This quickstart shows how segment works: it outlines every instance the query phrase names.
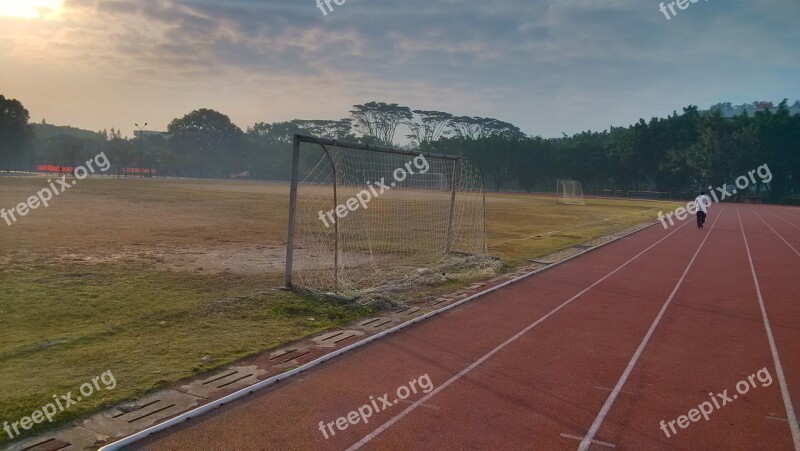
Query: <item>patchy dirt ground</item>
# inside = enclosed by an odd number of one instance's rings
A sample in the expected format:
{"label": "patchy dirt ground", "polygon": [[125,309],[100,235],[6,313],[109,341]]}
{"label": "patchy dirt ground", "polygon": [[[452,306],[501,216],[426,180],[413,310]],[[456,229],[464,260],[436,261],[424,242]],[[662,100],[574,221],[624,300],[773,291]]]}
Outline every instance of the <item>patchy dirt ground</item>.
{"label": "patchy dirt ground", "polygon": [[146,250],[128,248],[109,253],[95,252],[91,254],[70,253],[57,256],[55,260],[61,264],[86,263],[143,263],[159,270],[198,272],[212,274],[232,273],[246,275],[262,275],[272,273],[283,273],[286,251],[284,247],[258,245],[256,246],[222,246],[163,247],[155,246]]}
{"label": "patchy dirt ground", "polygon": [[[241,183],[124,179],[90,179],[81,182],[52,200],[50,207],[33,210],[9,227],[4,224],[0,231],[1,264],[20,262],[92,262],[151,261],[166,268],[220,272],[228,271],[247,274],[274,271],[283,268],[288,203],[287,199],[288,185]],[[26,199],[46,184],[45,178],[0,178],[0,205],[7,209]]]}

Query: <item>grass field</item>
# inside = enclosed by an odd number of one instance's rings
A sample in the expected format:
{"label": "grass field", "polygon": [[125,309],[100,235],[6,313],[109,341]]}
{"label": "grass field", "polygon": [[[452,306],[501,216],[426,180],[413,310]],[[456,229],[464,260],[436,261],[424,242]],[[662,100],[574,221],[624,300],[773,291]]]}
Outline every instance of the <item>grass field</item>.
{"label": "grass field", "polygon": [[[0,219],[0,416],[0,421],[16,421],[52,399],[109,370],[116,376],[117,388],[90,397],[56,418],[61,422],[149,391],[169,383],[373,313],[370,307],[336,305],[277,290],[282,282],[289,185],[251,182],[119,179],[85,179],[51,201],[51,207],[34,210],[9,227]],[[653,218],[659,210],[672,210],[677,204],[629,200],[587,199],[586,207],[555,205],[551,197],[492,193],[486,195],[489,252],[503,259],[509,267]],[[0,177],[0,206],[9,209],[45,186],[44,177]]]}

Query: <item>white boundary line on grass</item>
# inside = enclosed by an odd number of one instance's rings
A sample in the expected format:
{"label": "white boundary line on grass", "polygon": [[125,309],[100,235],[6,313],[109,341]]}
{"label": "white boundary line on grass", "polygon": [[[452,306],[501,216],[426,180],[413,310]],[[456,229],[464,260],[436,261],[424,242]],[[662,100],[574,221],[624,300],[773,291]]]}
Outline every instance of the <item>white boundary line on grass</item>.
{"label": "white boundary line on grass", "polygon": [[786,410],[794,445],[796,451],[800,451],[800,430],[793,406],[775,341],[769,320],[767,314],[766,309],[749,246],[739,210],[737,209],[740,224],[753,279],[758,297],[761,312],[769,343]]}
{"label": "white boundary line on grass", "polygon": [[662,242],[691,222],[687,222],[674,230],[631,258],[621,265],[555,308],[486,354],[426,395],[412,404],[402,412],[395,416],[351,446],[347,451],[353,451],[359,449],[385,430],[410,413],[419,406],[474,369],[490,358],[495,354],[550,317],[584,294],[592,289]]}
{"label": "white boundary line on grass", "polygon": [[668,297],[630,361],[616,385],[614,389],[605,402],[586,435],[580,444],[577,450],[584,451],[588,450],[603,422],[634,368],[654,332],[694,263],[701,250],[704,246],[725,208],[723,207],[719,214],[688,264],[683,274]]}
{"label": "white boundary line on grass", "polygon": [[[615,238],[610,241],[580,252],[565,259],[537,269],[451,304],[418,317],[330,353],[294,369],[274,376],[239,390],[224,397],[193,409],[177,416],[102,447],[98,451],[115,451],[141,440],[155,433],[162,431],[260,390],[266,388],[286,379],[311,369],[348,352],[366,345],[372,342],[432,317],[450,310],[505,287],[572,260],[587,253],[649,228],[658,223],[654,221],[652,224]],[[625,265],[670,236],[688,223],[688,222],[674,230],[629,261]],[[412,410],[421,404],[429,395],[408,407],[405,411]]]}

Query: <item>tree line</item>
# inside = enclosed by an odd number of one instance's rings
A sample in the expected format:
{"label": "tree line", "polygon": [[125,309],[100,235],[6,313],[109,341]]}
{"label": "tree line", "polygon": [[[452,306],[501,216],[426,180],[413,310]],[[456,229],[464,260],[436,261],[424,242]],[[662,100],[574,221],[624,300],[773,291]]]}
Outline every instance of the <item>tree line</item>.
{"label": "tree line", "polygon": [[722,110],[715,108],[702,112],[695,106],[690,106],[665,118],[643,119],[628,127],[613,127],[601,132],[588,131],[556,139],[533,137],[511,139],[501,136],[491,136],[476,140],[453,137],[438,140],[430,146],[430,150],[441,153],[456,153],[472,159],[481,169],[490,186],[499,189],[520,189],[526,191],[553,191],[557,179],[574,179],[582,182],[585,192],[598,194],[637,195],[644,198],[649,194],[664,193],[662,197],[677,198],[692,197],[698,190],[732,184],[735,179],[764,164],[772,168],[773,178],[768,185],[759,184],[737,194],[738,199],[749,196],[775,202],[797,197],[800,186],[800,114],[792,114],[800,105],[796,104],[790,109],[784,100],[777,108],[763,108],[751,115],[746,111],[732,117],[725,117]]}
{"label": "tree line", "polygon": [[297,133],[368,144],[397,146],[399,130],[407,131],[405,148],[469,157],[482,171],[488,190],[554,191],[557,179],[581,180],[586,193],[644,196],[689,197],[700,188],[721,186],[765,163],[772,169],[773,180],[738,195],[758,197],[775,203],[797,197],[800,180],[800,101],[790,107],[786,99],[777,106],[763,102],[733,107],[730,103],[721,103],[704,112],[691,105],[664,118],[643,119],[627,127],[612,127],[601,132],[587,131],[559,138],[529,137],[512,124],[498,119],[474,116],[459,116],[440,111],[414,110],[406,106],[375,101],[352,106],[349,117],[338,120],[295,120],[273,123],[258,122],[244,130],[232,123],[228,116],[211,109],[198,109],[172,121],[165,133],[145,134],[127,140],[118,130],[92,132],[46,124],[30,124],[28,112],[19,101],[0,96],[0,169],[30,169],[39,164],[73,164],[104,151],[116,167],[155,168],[161,176],[225,178],[246,171],[252,179],[289,180],[292,136]]}

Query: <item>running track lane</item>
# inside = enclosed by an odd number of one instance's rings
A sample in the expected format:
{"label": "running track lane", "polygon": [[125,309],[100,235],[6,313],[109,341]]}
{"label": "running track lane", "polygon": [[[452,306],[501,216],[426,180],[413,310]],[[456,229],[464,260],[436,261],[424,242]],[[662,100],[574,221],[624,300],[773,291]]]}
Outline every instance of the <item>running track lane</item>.
{"label": "running track lane", "polygon": [[[602,401],[608,393],[607,387],[592,382],[614,377],[649,324],[649,317],[654,316],[683,269],[678,266],[664,267],[663,256],[679,261],[687,261],[702,238],[699,234],[686,241],[672,237],[601,283],[558,313],[520,336],[516,341],[484,361],[448,386],[441,385],[429,402],[440,407],[441,412],[420,414],[419,408],[405,416],[392,418],[389,429],[380,429],[366,436],[357,446],[366,445],[371,449],[449,449],[478,448],[482,449],[511,448],[574,449],[583,423],[590,422],[595,413],[584,406],[587,399]],[[457,425],[455,431],[437,432],[442,424]],[[488,408],[464,411],[465,401],[469,404]],[[421,443],[414,431],[424,438]]]}
{"label": "running track lane", "polygon": [[797,269],[800,259],[800,220],[786,216],[787,220],[783,221],[778,212],[787,210],[782,209],[777,212],[767,210],[768,215],[764,215],[759,209],[749,208],[750,215],[741,214],[745,217],[744,228],[751,247],[754,268],[757,273],[765,304],[766,314],[770,321],[775,345],[780,356],[786,377],[784,390],[791,400],[794,412],[788,411],[793,434],[795,450],[800,451],[800,425],[798,425],[797,416],[800,409],[800,343],[800,306],[797,301],[800,297],[800,282]]}
{"label": "running track lane", "polygon": [[[543,448],[574,449],[608,396],[608,392],[681,276],[706,233],[691,226],[679,230],[613,274],[604,276],[669,233],[654,227],[540,275],[373,344],[305,374],[276,389],[257,394],[139,444],[154,449],[224,448],[247,449],[306,449],[311,447],[345,449],[403,410],[405,402],[372,417],[369,425],[357,424],[325,441],[315,423],[333,420],[387,392],[426,372],[436,387],[473,365],[474,369],[415,408],[368,444],[371,449],[431,446],[460,447],[504,446],[508,448]],[[476,360],[542,317],[542,322],[476,365]],[[546,314],[583,291],[581,295],[551,315]],[[739,379],[735,378],[716,388],[721,390]]]}
{"label": "running track lane", "polygon": [[[705,248],[698,258],[624,386],[627,394],[618,397],[602,423],[597,436],[599,440],[611,442],[624,449],[793,449],[792,439],[780,386],[754,283],[739,217],[748,207],[728,206],[720,215],[719,221]],[[704,403],[708,414],[708,421],[701,417],[684,428],[677,424],[677,418]],[[744,394],[737,393],[736,384],[763,369],[763,382],[756,377]],[[774,243],[764,242],[749,247],[775,253]],[[800,337],[794,336],[795,350]],[[774,299],[792,299],[785,295]]]}

